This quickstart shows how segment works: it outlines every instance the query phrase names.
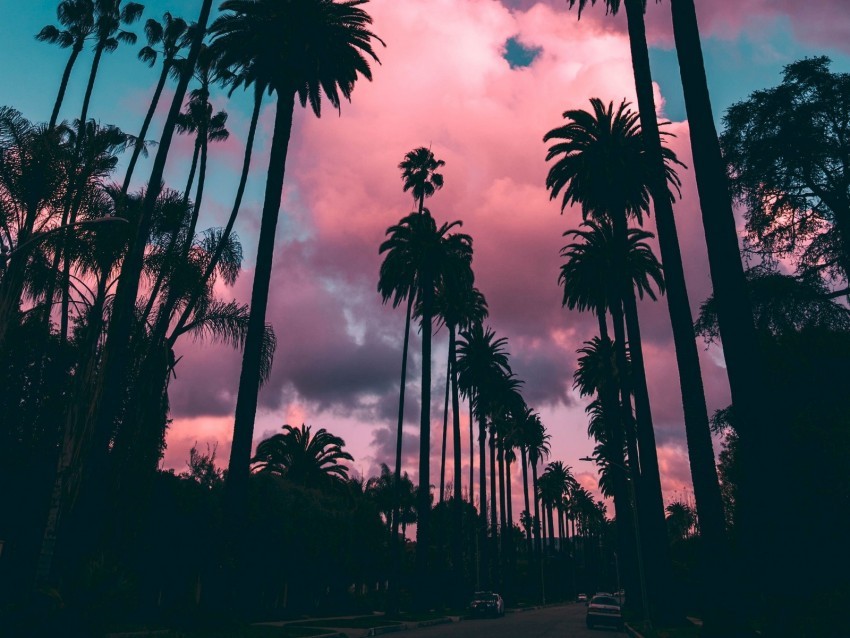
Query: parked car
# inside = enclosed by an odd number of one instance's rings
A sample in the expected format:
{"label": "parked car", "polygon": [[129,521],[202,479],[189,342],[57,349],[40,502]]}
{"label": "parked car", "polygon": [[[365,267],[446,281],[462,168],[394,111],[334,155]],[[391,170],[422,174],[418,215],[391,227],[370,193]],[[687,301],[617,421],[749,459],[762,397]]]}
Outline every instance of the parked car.
{"label": "parked car", "polygon": [[590,601],[587,608],[586,620],[586,624],[589,629],[593,628],[597,625],[615,625],[618,629],[622,630],[624,625],[622,615],[621,607],[617,599],[609,594],[596,594]]}
{"label": "parked car", "polygon": [[587,603],[588,602],[588,598],[586,594],[582,593],[579,593],[577,597],[577,602],[583,603]]}
{"label": "parked car", "polygon": [[470,610],[473,615],[484,615],[503,616],[505,612],[503,598],[497,593],[484,591],[475,593],[470,604]]}

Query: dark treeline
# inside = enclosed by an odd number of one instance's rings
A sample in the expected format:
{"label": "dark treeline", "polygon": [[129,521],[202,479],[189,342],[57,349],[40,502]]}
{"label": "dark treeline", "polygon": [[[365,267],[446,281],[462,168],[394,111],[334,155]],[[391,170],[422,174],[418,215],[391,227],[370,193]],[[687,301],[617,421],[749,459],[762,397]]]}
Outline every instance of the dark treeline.
{"label": "dark treeline", "polygon": [[[550,197],[582,212],[580,227],[566,230],[559,281],[565,308],[595,315],[598,334],[586,334],[573,378],[575,392],[588,399],[587,426],[602,491],[613,511],[578,484],[571,467],[550,458],[550,435],[511,366],[507,340],[488,325],[489,307],[475,280],[473,238],[429,204],[443,186],[443,163],[425,146],[411,150],[400,161],[401,190],[412,195],[413,209],[386,230],[377,288],[382,301],[405,310],[395,457],[374,477],[350,477],[344,441],[324,429],[289,426],[252,448],[258,390],[271,373],[276,340],[266,312],[289,140],[298,103],[319,117],[323,101],[338,110],[361,78],[370,79],[380,40],[362,1],[276,0],[200,2],[198,16],[146,18],[143,5],[121,0],[64,0],[37,39],[64,48],[67,57],[48,124],[34,122],[11,106],[0,107],[0,620],[21,635],[86,635],[131,625],[186,626],[323,613],[463,609],[474,590],[499,590],[509,605],[570,599],[580,592],[624,590],[628,620],[675,627],[690,613],[703,617],[705,635],[825,635],[848,590],[850,480],[843,468],[850,449],[845,367],[850,355],[850,176],[850,75],[831,72],[826,57],[789,64],[780,84],[729,108],[718,137],[709,99],[693,0],[670,0],[713,291],[693,318],[673,213],[684,170],[656,116],[641,0],[604,1],[610,13],[626,10],[638,104],[590,99],[590,111],[577,102],[545,137]],[[224,343],[243,352],[231,453],[223,470],[213,449],[193,449],[182,473],[160,470],[170,418],[169,383],[179,369],[178,347],[188,340]],[[695,502],[665,504],[638,312],[641,299],[668,303]],[[139,27],[146,43],[137,52],[141,62],[159,70],[149,106],[136,134],[90,118],[91,95],[104,89],[99,71],[118,47],[138,46]],[[215,96],[249,90],[253,107],[240,178],[225,227],[208,227],[206,180],[218,143],[228,138],[227,113],[212,107]],[[273,103],[273,124],[250,306],[218,296],[240,276],[244,248],[233,230],[242,207],[261,107]],[[401,465],[407,367],[411,347],[421,349],[418,486]],[[722,345],[733,404],[709,415],[698,357],[699,339]],[[192,158],[179,185],[162,182],[175,133],[191,136]],[[446,385],[433,396],[432,343],[435,335],[447,338]],[[68,114],[63,98],[87,62],[81,112]],[[431,486],[431,438],[442,438],[439,488]],[[153,152],[149,175],[139,176],[139,158]],[[156,109],[168,111],[161,131],[151,130]],[[724,437],[717,463],[711,436]],[[735,210],[746,224],[740,247]],[[642,228],[651,212],[657,236]]]}

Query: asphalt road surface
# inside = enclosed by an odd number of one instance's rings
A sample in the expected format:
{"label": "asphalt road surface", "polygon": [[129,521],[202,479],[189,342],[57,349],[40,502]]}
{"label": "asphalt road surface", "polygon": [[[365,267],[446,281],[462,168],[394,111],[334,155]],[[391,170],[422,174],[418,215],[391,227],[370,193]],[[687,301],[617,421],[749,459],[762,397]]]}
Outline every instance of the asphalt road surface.
{"label": "asphalt road surface", "polygon": [[416,629],[404,634],[418,638],[600,638],[611,637],[624,638],[627,634],[617,631],[615,627],[602,627],[591,630],[587,629],[585,623],[586,606],[582,603],[575,603],[566,605],[515,613],[508,613],[503,618],[465,620],[461,622]]}

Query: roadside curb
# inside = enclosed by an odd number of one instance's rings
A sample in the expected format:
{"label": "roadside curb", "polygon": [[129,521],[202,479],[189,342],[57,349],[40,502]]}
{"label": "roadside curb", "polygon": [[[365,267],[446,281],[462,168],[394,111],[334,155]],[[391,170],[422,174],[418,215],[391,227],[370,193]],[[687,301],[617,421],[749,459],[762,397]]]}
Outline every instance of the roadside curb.
{"label": "roadside curb", "polygon": [[644,638],[643,634],[640,633],[636,630],[629,624],[625,623],[624,627],[627,634],[632,638]]}
{"label": "roadside curb", "polygon": [[391,625],[380,627],[375,627],[368,630],[365,636],[370,637],[377,636],[388,633],[393,633],[418,628],[434,626],[444,624],[449,624],[462,621],[462,617],[457,617],[457,620],[451,617],[445,617],[410,623],[404,623],[397,625]]}

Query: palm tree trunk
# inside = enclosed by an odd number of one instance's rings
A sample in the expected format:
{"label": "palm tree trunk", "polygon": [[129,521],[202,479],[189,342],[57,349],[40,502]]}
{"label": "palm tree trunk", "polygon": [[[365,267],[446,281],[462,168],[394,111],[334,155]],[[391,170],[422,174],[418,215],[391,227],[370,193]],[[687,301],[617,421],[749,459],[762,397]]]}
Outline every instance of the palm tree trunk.
{"label": "palm tree trunk", "polygon": [[55,127],[67,87],[72,69],[82,49],[82,43],[79,44],[75,43],[73,47],[64,71],[49,123],[48,127],[51,131]]}
{"label": "palm tree trunk", "polygon": [[239,525],[244,518],[242,514],[247,506],[248,478],[255,418],[260,380],[260,361],[262,356],[265,320],[272,269],[276,229],[277,225],[293,116],[294,94],[278,95],[274,130],[259,238],[249,320],[245,341],[235,415],[233,438],[226,483],[227,515],[231,524]]}
{"label": "palm tree trunk", "polygon": [[505,536],[507,529],[506,495],[505,484],[505,475],[504,444],[501,434],[496,433],[497,456],[498,470],[499,504],[499,513],[500,532],[499,536],[501,559],[502,563],[505,562],[507,549]]}
{"label": "palm tree trunk", "polygon": [[102,57],[103,49],[102,45],[98,44],[95,49],[95,53],[84,98],[80,118],[77,146],[81,144],[84,131],[94,85],[100,62]]}
{"label": "palm tree trunk", "polygon": [[[527,455],[525,447],[520,447],[521,455],[522,475],[525,511],[531,517],[530,503],[529,499],[528,486]],[[525,530],[526,534],[526,540],[527,552],[530,563],[532,555],[532,525]]]}
{"label": "palm tree trunk", "polygon": [[490,463],[490,529],[491,535],[490,540],[492,549],[491,562],[493,583],[499,583],[501,575],[498,568],[501,557],[499,550],[499,535],[498,520],[497,497],[497,480],[496,453],[495,434],[491,423],[489,441]]}
{"label": "palm tree trunk", "polygon": [[[625,0],[631,53],[643,140],[651,167],[650,190],[653,200],[658,238],[667,286],[667,298],[678,365],[686,432],[700,433],[710,431],[695,337],[670,193],[667,186],[655,107],[642,4],[641,0]],[[677,614],[667,605],[672,599],[668,590],[657,592],[656,599],[660,606],[656,611],[659,620],[672,620]],[[655,584],[665,587],[669,586],[669,578],[662,574],[662,580]]]}
{"label": "palm tree trunk", "polygon": [[[623,437],[620,412],[617,408],[618,400],[615,391],[607,388],[599,390],[601,399],[608,440],[615,455],[609,470],[613,475],[615,516],[618,548],[622,561],[624,581],[629,594],[628,599],[630,608],[639,609],[646,603],[642,594],[639,553],[640,549],[635,535],[636,523],[622,452],[623,446]],[[604,308],[600,307],[596,311],[601,340],[610,342]],[[585,548],[584,536],[582,535],[582,553]]]}
{"label": "palm tree trunk", "polygon": [[[718,313],[718,321],[733,403],[739,422],[739,440],[749,439],[753,442],[741,446],[741,469],[757,466],[749,452],[759,449],[770,419],[768,411],[773,404],[769,391],[769,384],[753,321],[753,315],[739,249],[737,229],[708,89],[696,13],[693,0],[671,0],[674,35],[689,122],[692,153],[709,259],[709,265]],[[720,579],[725,569],[711,556],[726,556],[727,550],[723,505],[718,484],[710,433],[687,431],[691,473],[702,541],[705,568],[710,579]],[[741,509],[751,512],[759,499],[748,498],[754,493],[770,493],[757,488],[751,491],[745,485],[759,473],[742,476],[740,499],[751,502]],[[756,535],[746,531],[755,527],[744,522],[744,536],[752,540]],[[756,566],[748,571],[753,575],[764,572]],[[709,584],[706,590],[717,591],[718,585]]]}
{"label": "palm tree trunk", "polygon": [[448,423],[448,411],[450,394],[451,378],[449,371],[451,366],[451,354],[447,354],[447,374],[445,390],[444,409],[441,455],[440,484],[440,492],[439,501],[441,504],[444,500],[445,490],[445,472]]}
{"label": "palm tree trunk", "polygon": [[487,500],[486,455],[486,441],[487,437],[486,420],[481,403],[480,391],[478,398],[479,440],[479,494],[480,514],[479,569],[479,580],[481,587],[485,589],[489,588],[489,568]]}
{"label": "palm tree trunk", "polygon": [[183,206],[188,206],[190,195],[197,169],[201,148],[201,137],[199,132],[193,148],[193,155],[190,167],[190,171],[187,179],[187,183],[183,195]]}
{"label": "palm tree trunk", "polygon": [[127,170],[121,191],[121,195],[126,195],[138,160],[144,147],[144,140],[156,111],[157,106],[166,82],[168,74],[171,65],[165,62],[153,96],[153,97],[137,139]]}
{"label": "palm tree trunk", "polygon": [[[247,139],[243,162],[242,171],[234,203],[220,242],[207,266],[198,289],[203,290],[213,273],[222,255],[225,244],[231,233],[240,209],[249,173],[253,146],[261,108],[263,95],[261,90],[255,90],[254,106]],[[186,325],[201,295],[197,293],[190,297],[172,334],[176,335]],[[409,318],[407,325],[409,331]],[[401,400],[403,408],[403,395]]]}
{"label": "palm tree trunk", "polygon": [[394,473],[394,494],[392,515],[391,554],[393,562],[393,576],[390,586],[388,610],[392,613],[398,613],[399,597],[399,575],[401,559],[398,535],[401,497],[401,474],[402,440],[404,413],[404,405],[411,317],[414,296],[411,290],[408,294],[403,347],[396,444],[396,449]]}
{"label": "palm tree trunk", "polygon": [[474,443],[473,424],[472,391],[470,388],[470,393],[468,398],[469,414],[469,452],[470,464],[469,473],[470,477],[469,484],[469,500],[470,504],[474,504]]}
{"label": "palm tree trunk", "polygon": [[431,508],[430,487],[430,413],[431,391],[431,346],[432,324],[433,284],[432,274],[426,270],[421,273],[422,325],[422,368],[420,430],[419,486],[417,502],[416,568],[420,590],[419,604],[429,605],[432,597],[428,556],[430,539],[430,512]]}
{"label": "palm tree trunk", "polygon": [[457,379],[456,331],[454,325],[449,325],[449,366],[451,383],[453,426],[454,469],[453,529],[453,559],[457,604],[463,604],[465,578],[464,577],[463,550],[462,497],[461,485],[462,479],[462,470],[461,433],[459,407],[459,393]]}
{"label": "palm tree trunk", "polygon": [[532,481],[534,504],[534,517],[533,526],[535,541],[535,548],[538,562],[542,561],[541,517],[540,516],[538,494],[538,487],[537,465],[536,460],[530,458],[530,463],[532,471]]}

